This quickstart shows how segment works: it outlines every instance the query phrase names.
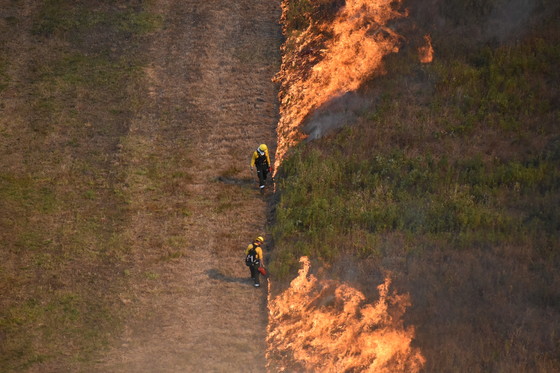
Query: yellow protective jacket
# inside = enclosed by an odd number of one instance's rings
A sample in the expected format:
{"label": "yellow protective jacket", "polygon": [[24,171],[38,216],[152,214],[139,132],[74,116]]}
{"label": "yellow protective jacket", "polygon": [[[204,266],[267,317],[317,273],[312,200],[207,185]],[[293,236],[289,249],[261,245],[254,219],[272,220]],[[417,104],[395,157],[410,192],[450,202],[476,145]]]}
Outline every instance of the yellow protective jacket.
{"label": "yellow protective jacket", "polygon": [[260,261],[262,267],[263,266],[264,266],[263,254],[262,249],[259,245],[249,244],[246,250],[245,254],[247,255],[252,248],[255,247],[255,250],[257,254],[256,256],[259,261]]}
{"label": "yellow protective jacket", "polygon": [[[251,160],[250,166],[252,167],[256,167],[255,166],[256,161],[259,156],[257,151],[255,150],[253,153]],[[265,151],[265,155],[267,162],[269,168],[271,165],[268,149],[266,150]]]}

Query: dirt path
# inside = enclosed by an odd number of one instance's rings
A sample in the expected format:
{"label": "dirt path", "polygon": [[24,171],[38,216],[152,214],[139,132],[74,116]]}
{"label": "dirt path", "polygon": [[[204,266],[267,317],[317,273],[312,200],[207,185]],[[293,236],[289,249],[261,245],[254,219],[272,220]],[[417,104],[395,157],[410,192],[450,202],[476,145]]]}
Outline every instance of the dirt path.
{"label": "dirt path", "polygon": [[154,39],[148,54],[150,62],[145,87],[132,87],[132,91],[145,90],[145,96],[122,147],[121,160],[130,170],[127,180],[130,196],[130,221],[126,234],[133,248],[130,270],[131,291],[120,296],[130,311],[124,335],[115,338],[118,342],[98,364],[98,371],[125,372],[263,372],[265,363],[266,288],[256,289],[250,285],[247,268],[242,264],[243,250],[253,237],[264,233],[267,213],[267,197],[260,196],[248,168],[250,152],[262,141],[274,146],[277,117],[276,92],[271,79],[277,70],[280,33],[278,24],[279,6],[276,2],[250,0],[232,1],[158,0],[154,7],[165,19],[164,28]]}

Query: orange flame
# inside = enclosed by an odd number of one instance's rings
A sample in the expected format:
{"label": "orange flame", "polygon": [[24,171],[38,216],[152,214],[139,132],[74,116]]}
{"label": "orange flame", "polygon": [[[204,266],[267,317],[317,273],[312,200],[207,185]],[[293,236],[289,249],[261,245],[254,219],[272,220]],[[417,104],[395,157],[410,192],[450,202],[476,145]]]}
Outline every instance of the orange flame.
{"label": "orange flame", "polygon": [[419,350],[410,346],[414,333],[413,327],[404,328],[402,318],[406,308],[410,305],[408,295],[398,295],[389,291],[391,280],[387,277],[384,283],[378,286],[380,298],[375,304],[365,304],[365,297],[360,291],[344,284],[338,284],[333,281],[319,281],[314,275],[309,275],[310,261],[304,257],[299,260],[304,265],[288,289],[273,299],[269,299],[269,308],[268,345],[267,358],[269,371],[342,372],[352,371],[369,372],[418,372],[426,361]]}
{"label": "orange flame", "polygon": [[[340,10],[332,24],[311,24],[308,29],[296,36],[289,37],[283,47],[283,59],[281,69],[275,80],[281,83],[280,95],[280,118],[277,129],[278,145],[275,159],[275,169],[277,169],[287,149],[306,137],[300,130],[300,126],[311,112],[330,100],[356,89],[376,71],[381,71],[382,59],[386,54],[397,52],[400,37],[386,25],[390,20],[407,15],[394,10],[394,4],[401,1],[385,0],[347,0],[345,6]],[[287,5],[283,4],[284,18],[287,11]],[[324,34],[333,35],[326,41]]]}
{"label": "orange flame", "polygon": [[418,48],[419,58],[421,63],[430,63],[434,60],[433,59],[434,52],[430,35],[425,35],[424,37],[425,43],[425,45]]}

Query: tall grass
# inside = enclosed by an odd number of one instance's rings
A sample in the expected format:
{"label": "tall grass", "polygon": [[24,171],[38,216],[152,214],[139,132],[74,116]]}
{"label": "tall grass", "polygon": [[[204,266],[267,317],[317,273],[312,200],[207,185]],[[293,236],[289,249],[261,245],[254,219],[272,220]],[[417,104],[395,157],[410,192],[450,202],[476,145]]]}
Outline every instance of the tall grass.
{"label": "tall grass", "polygon": [[[353,125],[319,140],[299,145],[290,151],[279,172],[278,185],[279,200],[272,229],[275,245],[270,271],[280,278],[293,277],[300,256],[309,255],[339,276],[361,281],[358,286],[371,287],[377,272],[391,271],[396,285],[411,293],[413,305],[406,318],[417,328],[417,343],[427,358],[426,371],[482,372],[497,371],[549,372],[559,370],[557,335],[560,330],[560,264],[559,247],[560,217],[560,186],[558,110],[559,95],[560,29],[557,22],[558,6],[513,38],[491,40],[471,30],[485,31],[484,21],[504,4],[498,1],[451,1],[429,10],[441,23],[441,28],[434,27],[435,62],[421,66],[412,47],[387,58],[387,75],[369,82],[360,92],[366,102]],[[412,1],[411,15],[425,14]]]}
{"label": "tall grass", "polygon": [[[478,157],[452,161],[430,155],[411,158],[398,151],[387,154],[356,155],[348,156],[337,150],[327,151],[301,145],[282,166],[287,177],[280,181],[281,198],[278,204],[274,229],[276,242],[294,238],[293,256],[310,255],[331,260],[339,249],[325,242],[325,235],[344,236],[355,230],[379,234],[398,231],[408,234],[443,237],[456,249],[469,248],[480,244],[513,243],[525,241],[526,237],[536,237],[543,234],[551,238],[557,233],[560,222],[556,206],[560,184],[560,172],[556,162],[544,154],[524,162],[499,160],[486,164]],[[337,142],[344,147],[353,147],[358,136],[353,128],[346,137],[339,135]],[[377,252],[377,248],[352,247],[351,240],[342,246],[362,256]]]}

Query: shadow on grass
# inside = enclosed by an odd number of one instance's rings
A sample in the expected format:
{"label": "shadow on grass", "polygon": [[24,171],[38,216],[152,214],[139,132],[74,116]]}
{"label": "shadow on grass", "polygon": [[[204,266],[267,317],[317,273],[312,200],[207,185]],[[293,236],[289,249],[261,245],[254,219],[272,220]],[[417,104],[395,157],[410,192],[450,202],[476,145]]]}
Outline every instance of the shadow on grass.
{"label": "shadow on grass", "polygon": [[251,284],[253,283],[251,278],[250,278],[248,273],[247,272],[247,277],[233,277],[225,275],[218,270],[216,269],[210,269],[206,271],[206,273],[210,278],[221,281],[225,282],[234,283],[247,284]]}
{"label": "shadow on grass", "polygon": [[216,180],[223,183],[227,184],[238,185],[252,185],[257,183],[256,179],[244,178],[238,178],[222,176],[218,176]]}
{"label": "shadow on grass", "polygon": [[214,181],[229,185],[236,185],[245,190],[250,190],[260,192],[261,196],[269,196],[273,194],[275,180],[271,178],[267,179],[265,184],[266,186],[265,190],[259,189],[259,184],[257,179],[228,177],[224,176],[219,176]]}

